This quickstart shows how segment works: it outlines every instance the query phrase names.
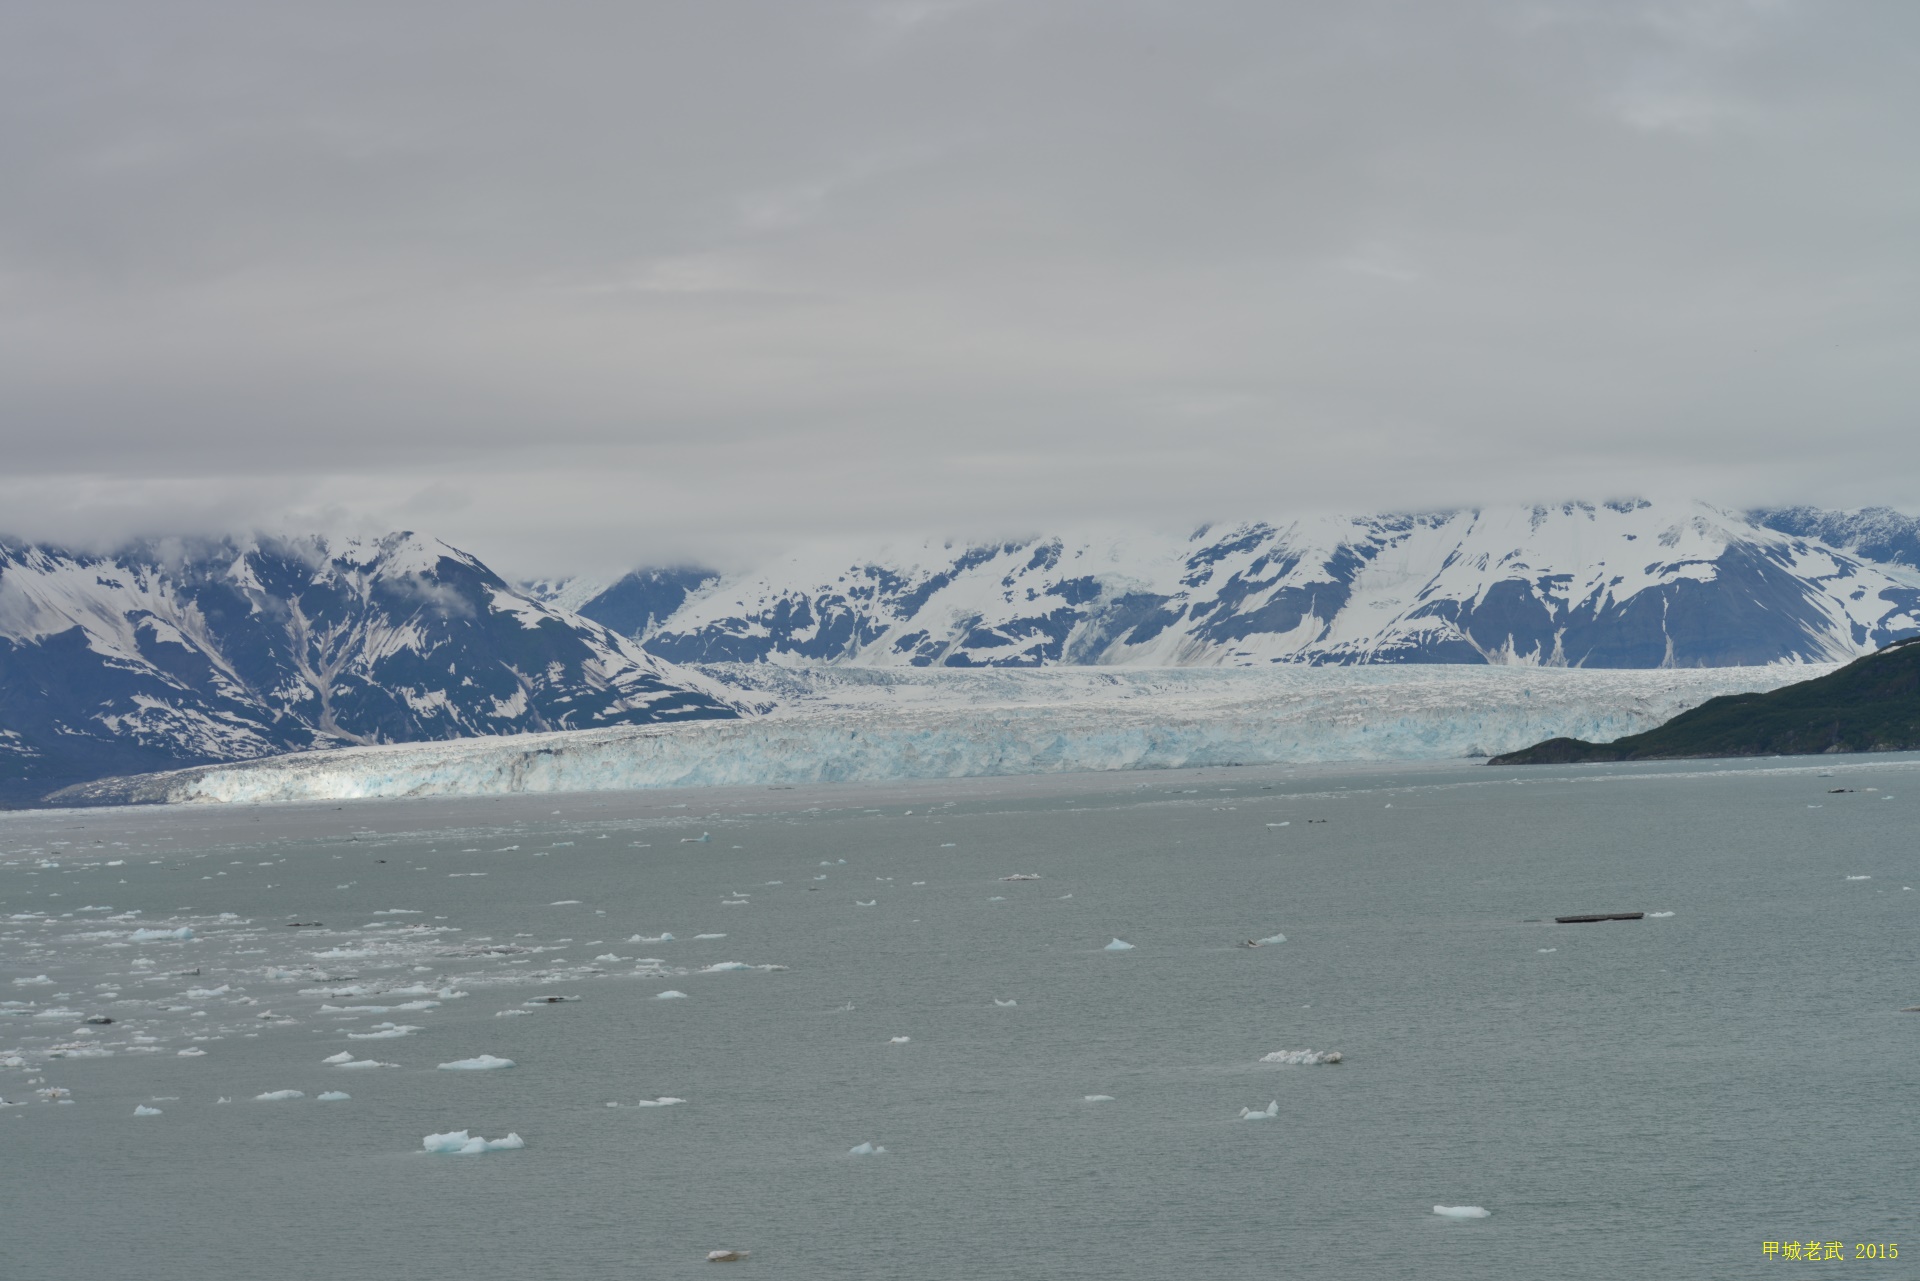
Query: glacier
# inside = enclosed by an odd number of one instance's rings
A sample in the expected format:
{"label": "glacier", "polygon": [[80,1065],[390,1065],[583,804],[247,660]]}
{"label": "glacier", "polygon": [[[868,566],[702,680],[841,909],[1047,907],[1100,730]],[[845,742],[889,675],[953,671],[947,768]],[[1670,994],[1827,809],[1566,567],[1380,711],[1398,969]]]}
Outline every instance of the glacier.
{"label": "glacier", "polygon": [[[1834,670],[1827,664],[1785,664],[1754,668],[1598,669],[1428,665],[1257,668],[775,669],[753,664],[765,709],[748,717],[309,752],[94,783],[56,794],[56,803],[230,803],[599,791],[706,785],[776,785],[1341,761],[1404,761],[1478,757],[1563,735],[1602,741],[1648,729],[1714,696],[1771,689]],[[744,675],[708,669],[719,680],[746,682]]]}

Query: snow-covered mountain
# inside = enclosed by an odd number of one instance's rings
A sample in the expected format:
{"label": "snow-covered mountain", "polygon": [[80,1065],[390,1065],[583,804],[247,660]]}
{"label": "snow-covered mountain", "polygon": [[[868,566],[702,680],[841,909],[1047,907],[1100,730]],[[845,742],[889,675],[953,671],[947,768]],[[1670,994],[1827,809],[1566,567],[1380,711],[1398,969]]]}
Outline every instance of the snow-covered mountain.
{"label": "snow-covered mountain", "polygon": [[881,547],[808,549],[747,572],[641,571],[594,593],[571,588],[578,612],[637,638],[652,652],[675,662],[829,662],[887,666],[1212,665],[1403,663],[1511,663],[1597,667],[1723,666],[1844,660],[1920,631],[1920,572],[1909,555],[1919,523],[1880,508],[1853,514],[1798,509],[1743,515],[1700,504],[1627,503],[1324,518],[1203,528],[1184,538],[1134,533],[1039,537],[979,545],[933,540]]}
{"label": "snow-covered mountain", "polygon": [[0,794],[27,798],[84,778],[336,745],[384,743],[737,716],[739,707],[721,687],[654,657],[614,630],[539,601],[509,585],[475,558],[430,538],[402,533],[375,540],[296,539],[142,544],[105,557],[0,542]]}

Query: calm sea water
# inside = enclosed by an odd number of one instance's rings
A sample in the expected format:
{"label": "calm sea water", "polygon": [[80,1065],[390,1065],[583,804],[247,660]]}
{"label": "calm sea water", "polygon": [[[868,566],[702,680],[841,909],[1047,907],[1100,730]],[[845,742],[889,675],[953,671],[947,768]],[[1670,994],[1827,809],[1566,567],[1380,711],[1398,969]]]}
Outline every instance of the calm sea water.
{"label": "calm sea water", "polygon": [[[24,1065],[0,1069],[0,1136],[0,1275],[10,1279],[612,1278],[705,1275],[710,1248],[751,1249],[741,1272],[784,1278],[1484,1278],[1751,1277],[1817,1266],[1767,1261],[1763,1241],[1899,1242],[1900,1260],[1817,1265],[1880,1279],[1920,1275],[1914,1102],[1920,1077],[1916,920],[1920,918],[1920,759],[1891,757],[1708,766],[1217,770],[862,787],[8,815],[0,824],[0,1047]],[[523,1136],[525,1148],[472,1157],[425,1156],[421,1136],[456,1129]],[[1671,911],[1634,923],[1558,927],[1555,913]],[[1268,1051],[1309,1048],[1342,1052],[1338,1066],[1262,1065]],[[515,1060],[510,1071],[440,1071],[434,1065],[486,1053]],[[321,1062],[342,1050],[399,1066],[347,1071]],[[1485,1206],[1484,1220],[1437,1218],[1434,1204]],[[131,930],[184,928],[192,940],[134,941]],[[419,1030],[361,1040],[383,1022]]]}

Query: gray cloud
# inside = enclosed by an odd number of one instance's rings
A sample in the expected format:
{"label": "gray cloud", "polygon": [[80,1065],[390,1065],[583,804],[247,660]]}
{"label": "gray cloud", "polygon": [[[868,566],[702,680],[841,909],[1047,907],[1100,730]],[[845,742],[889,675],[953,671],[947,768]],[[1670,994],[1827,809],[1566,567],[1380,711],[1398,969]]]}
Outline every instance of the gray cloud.
{"label": "gray cloud", "polygon": [[1911,162],[1920,10],[1898,3],[1207,3],[1202,0],[901,0],[891,3],[253,5],[221,0],[126,3],[20,7],[0,48],[0,374],[0,525],[70,539],[260,523],[432,529],[522,573],[672,556],[729,557],[808,535],[920,529],[973,533],[1099,518],[1170,522],[1294,511],[1650,493],[1755,501],[1919,504],[1920,172]]}

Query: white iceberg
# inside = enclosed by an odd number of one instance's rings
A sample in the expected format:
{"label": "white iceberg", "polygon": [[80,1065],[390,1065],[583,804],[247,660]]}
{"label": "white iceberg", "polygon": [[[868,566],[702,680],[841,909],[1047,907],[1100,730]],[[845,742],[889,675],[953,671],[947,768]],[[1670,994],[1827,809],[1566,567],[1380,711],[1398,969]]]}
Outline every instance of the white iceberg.
{"label": "white iceberg", "polygon": [[605,1105],[610,1108],[619,1108],[625,1106],[644,1108],[649,1108],[671,1106],[686,1103],[686,1099],[670,1096],[662,1096],[656,1099],[642,1099],[631,1105],[624,1105],[617,1102],[609,1102]]}
{"label": "white iceberg", "polygon": [[377,1024],[374,1031],[363,1033],[347,1033],[348,1039],[391,1039],[407,1036],[423,1029],[415,1025],[402,1025],[390,1023]]}
{"label": "white iceberg", "polygon": [[902,1044],[909,1043],[912,1039],[908,1036],[897,1036],[890,1038],[890,1044]]}
{"label": "white iceberg", "polygon": [[1084,1101],[1089,1103],[1114,1101],[1114,1096],[1099,1094],[1084,1095]]}
{"label": "white iceberg", "polygon": [[1490,1211],[1482,1207],[1474,1206],[1450,1206],[1434,1205],[1431,1211],[1436,1215],[1458,1219],[1476,1219],[1490,1217]]}
{"label": "white iceberg", "polygon": [[268,1092],[255,1096],[255,1101],[275,1102],[288,1101],[306,1097],[303,1091],[288,1089]]}
{"label": "white iceberg", "polygon": [[475,1155],[493,1151],[521,1149],[525,1146],[524,1141],[514,1132],[497,1141],[470,1135],[467,1130],[423,1136],[423,1149],[429,1154],[462,1155]]}
{"label": "white iceberg", "polygon": [[190,1047],[176,1051],[176,1056],[181,1057],[198,1057],[205,1056],[207,1052],[203,1049],[195,1047]]}
{"label": "white iceberg", "polygon": [[1654,911],[1646,914],[1649,919],[1659,919],[1672,917],[1675,913],[1671,911]]}
{"label": "white iceberg", "polygon": [[1115,937],[1102,949],[1111,952],[1117,952],[1129,950],[1134,950],[1134,945]]}
{"label": "white iceberg", "polygon": [[1336,1064],[1342,1062],[1343,1056],[1340,1052],[1326,1052],[1308,1049],[1306,1050],[1280,1050],[1262,1056],[1259,1062],[1289,1065],[1317,1065]]}
{"label": "white iceberg", "polygon": [[654,999],[659,1000],[688,999],[688,994],[682,991],[674,990],[667,990],[656,994]]}
{"label": "white iceberg", "polygon": [[340,1091],[327,1091],[316,1096],[316,1101],[322,1102],[348,1101],[352,1097],[348,1094]]}
{"label": "white iceberg", "polygon": [[996,1007],[1004,1008],[1017,1006],[1017,999],[1002,1000],[998,998],[994,998],[994,1003]]}
{"label": "white iceberg", "polygon": [[477,1057],[438,1064],[439,1070],[471,1070],[475,1071],[513,1068],[518,1065],[513,1060],[482,1053]]}
{"label": "white iceberg", "polygon": [[716,963],[705,967],[697,972],[704,973],[715,973],[745,970],[753,968],[750,964],[734,961]]}
{"label": "white iceberg", "polygon": [[694,940],[713,940],[726,938],[728,934],[722,933],[701,933],[694,936]]}
{"label": "white iceberg", "polygon": [[1249,941],[1249,946],[1263,946],[1284,943],[1287,939],[1282,933],[1263,938]]}
{"label": "white iceberg", "polygon": [[887,1150],[882,1146],[878,1146],[869,1141],[861,1144],[849,1150],[849,1155],[856,1156],[862,1156],[884,1154]]}
{"label": "white iceberg", "polygon": [[46,973],[31,977],[19,978],[12,980],[14,986],[34,986],[51,985],[55,982]]}
{"label": "white iceberg", "polygon": [[137,1116],[155,1116],[162,1115],[162,1110],[157,1108],[150,1107],[143,1105],[136,1105],[133,1115]]}
{"label": "white iceberg", "polygon": [[141,928],[134,930],[130,936],[131,942],[145,942],[167,940],[190,940],[195,937],[194,932],[190,927],[181,927],[173,930]]}
{"label": "white iceberg", "polygon": [[349,1056],[346,1060],[341,1061],[331,1058],[326,1061],[343,1070],[352,1069],[396,1068],[399,1064],[379,1061],[372,1059],[353,1059]]}
{"label": "white iceberg", "polygon": [[1276,1100],[1270,1102],[1265,1110],[1257,1110],[1243,1107],[1239,1115],[1241,1120],[1257,1120],[1277,1117],[1278,1111],[1278,1104]]}

